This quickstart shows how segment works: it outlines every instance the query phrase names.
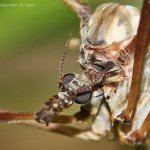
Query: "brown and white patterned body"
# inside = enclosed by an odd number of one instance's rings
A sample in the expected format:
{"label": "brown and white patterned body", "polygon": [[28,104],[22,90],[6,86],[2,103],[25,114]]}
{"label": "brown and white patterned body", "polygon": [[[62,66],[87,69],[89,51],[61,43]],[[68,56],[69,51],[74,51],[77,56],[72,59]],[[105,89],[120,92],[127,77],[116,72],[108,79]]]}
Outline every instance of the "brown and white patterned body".
{"label": "brown and white patterned body", "polygon": [[[111,121],[113,121],[124,112],[127,106],[127,98],[130,88],[132,76],[133,63],[134,59],[134,40],[137,31],[139,20],[139,11],[135,7],[129,6],[122,6],[118,4],[114,3],[107,3],[97,8],[96,12],[92,15],[82,32],[86,33],[83,38],[84,39],[81,48],[80,63],[83,67],[85,74],[88,78],[94,82],[98,83],[103,81],[102,85],[102,91],[103,89],[105,99],[108,104],[111,111]],[[102,129],[101,127],[98,128]],[[102,122],[99,123],[102,124]]]}
{"label": "brown and white patterned body", "polygon": [[[98,7],[92,16],[88,6],[81,5],[75,0],[64,0],[78,15],[81,19],[81,41],[79,61],[83,71],[83,75],[75,74],[66,74],[66,76],[62,77],[61,86],[61,90],[58,94],[57,98],[54,98],[44,105],[42,109],[35,116],[36,120],[39,122],[48,124],[53,116],[58,114],[65,108],[67,108],[75,102],[82,105],[83,108],[88,110],[90,115],[95,115],[91,130],[86,131],[76,135],[76,137],[87,139],[97,140],[107,134],[115,123],[122,121],[120,116],[126,111],[131,83],[134,59],[135,45],[136,35],[140,17],[139,10],[132,6],[122,5],[115,3],[107,3]],[[140,128],[150,111],[150,76],[149,78],[150,70],[150,50],[145,59],[145,67],[143,71],[143,79],[142,77],[143,88],[141,89],[140,98],[138,102],[136,111],[129,131],[124,131],[124,128],[119,125],[118,129],[120,137],[124,143],[129,143],[132,134]],[[56,103],[57,108],[54,109],[51,101]],[[135,141],[131,139],[133,144]]]}

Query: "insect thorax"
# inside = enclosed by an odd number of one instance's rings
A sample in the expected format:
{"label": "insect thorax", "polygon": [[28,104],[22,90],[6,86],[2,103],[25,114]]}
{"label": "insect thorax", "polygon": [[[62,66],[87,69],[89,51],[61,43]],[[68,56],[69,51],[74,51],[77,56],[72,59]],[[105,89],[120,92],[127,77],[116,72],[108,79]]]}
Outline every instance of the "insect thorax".
{"label": "insect thorax", "polygon": [[[85,28],[83,28],[83,42],[81,46],[80,53],[79,61],[83,69],[85,75],[90,79],[93,84],[102,84],[105,97],[107,100],[111,110],[114,116],[118,115],[125,109],[127,101],[127,94],[128,94],[131,82],[134,54],[134,41],[138,26],[139,18],[139,12],[137,8],[130,6],[122,6],[118,4],[114,3],[107,3],[97,8],[95,13],[91,17]],[[113,98],[113,96],[117,91],[125,93],[123,97],[119,97],[120,95],[118,92],[118,97]],[[117,88],[120,86],[120,89]],[[122,83],[125,82],[125,84]]]}

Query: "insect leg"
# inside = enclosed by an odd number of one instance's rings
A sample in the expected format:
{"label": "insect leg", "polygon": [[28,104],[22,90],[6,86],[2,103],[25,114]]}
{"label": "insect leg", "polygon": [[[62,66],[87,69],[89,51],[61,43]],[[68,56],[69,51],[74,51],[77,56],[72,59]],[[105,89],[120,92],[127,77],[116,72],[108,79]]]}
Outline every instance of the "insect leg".
{"label": "insect leg", "polygon": [[85,139],[81,136],[80,135],[81,133],[86,131],[89,129],[83,129],[67,125],[66,124],[52,123],[47,127],[45,125],[37,123],[33,122],[35,123],[27,122],[29,123],[24,123],[24,125],[25,125],[36,128],[46,131],[55,133],[71,137],[75,137],[83,139]]}
{"label": "insect leg", "polygon": [[150,121],[150,112],[149,112],[140,128],[139,129],[135,131],[131,131],[127,134],[122,134],[124,133],[120,132],[121,141],[124,143],[129,144],[142,144],[144,142],[150,131],[150,125],[149,127]]}
{"label": "insect leg", "polygon": [[91,114],[95,114],[96,116],[93,118],[93,122],[91,126],[88,130],[82,132],[75,136],[86,140],[92,140],[96,141],[98,140],[107,134],[111,129],[111,119],[109,111],[104,102],[104,99],[102,94],[102,90],[100,89],[99,89],[93,93],[93,97],[91,101],[91,105],[90,103],[91,107],[92,105]]}
{"label": "insect leg", "polygon": [[63,0],[65,4],[66,4],[74,11],[75,11],[81,20],[80,29],[81,29],[80,33],[81,31],[81,37],[83,40],[83,35],[85,31],[86,33],[85,28],[85,27],[91,15],[91,11],[90,6],[85,3],[84,1],[84,3],[82,2],[81,4],[80,0]]}
{"label": "insect leg", "polygon": [[[0,112],[0,123],[16,123],[33,122],[37,122],[34,118],[34,113],[24,112],[10,112],[2,111],[4,112]],[[72,123],[73,124],[77,124],[78,122],[82,122],[86,120],[90,117],[94,117],[88,113],[88,112],[83,109],[77,113],[74,114],[76,115],[71,116],[63,115],[55,116],[51,122],[52,123],[70,124]]]}
{"label": "insect leg", "polygon": [[[93,109],[93,103],[88,105],[83,106],[81,107],[81,111],[77,113],[73,116],[65,116],[71,118],[72,122],[71,122],[66,126],[58,125],[56,129],[55,127],[52,131],[53,132],[55,132],[63,134],[68,136],[80,138],[86,140],[92,140],[97,141],[102,137],[106,135],[109,130],[110,132],[111,126],[110,115],[108,111],[108,110],[104,104],[101,105],[101,100],[98,98],[102,98],[102,96],[98,97],[95,97],[91,99],[99,99],[99,101],[94,104],[99,104],[98,108],[97,109],[97,113],[95,117],[96,108]],[[89,126],[83,129],[81,129],[81,126]],[[71,127],[72,125],[77,127]],[[71,126],[68,125],[70,124]],[[94,123],[93,121],[94,119]],[[92,122],[92,126],[91,124]],[[60,117],[61,119],[61,116]],[[73,118],[75,119],[72,119]],[[51,124],[50,125],[51,127]]]}
{"label": "insect leg", "polygon": [[135,136],[134,135],[136,136],[136,141],[140,141],[140,142],[144,140],[150,131],[150,111],[146,118],[140,129],[136,132],[134,132],[136,133],[131,136]]}
{"label": "insect leg", "polygon": [[[34,113],[30,113],[16,112],[11,112],[1,111],[0,114],[0,123],[9,123],[7,124],[14,123],[18,123],[20,124],[29,126],[37,128],[51,132],[53,132],[68,136],[72,137],[76,137],[83,138],[77,135],[88,130],[88,127],[87,129],[83,129],[75,127],[68,126],[70,125],[68,124],[75,125],[79,125],[83,124],[80,122],[84,122],[84,125],[87,118],[88,119],[94,116],[92,116],[82,109],[81,111],[72,116],[61,115],[59,116],[54,117],[54,118],[49,126],[45,126],[44,124],[38,123],[38,122],[34,120]],[[81,117],[78,117],[79,116]]]}
{"label": "insect leg", "polygon": [[[46,130],[53,132],[58,133],[69,136],[74,137],[76,137],[87,140],[98,140],[103,136],[105,136],[110,129],[111,127],[110,115],[107,109],[104,104],[101,105],[103,98],[103,91],[100,89],[97,90],[93,92],[93,96],[91,100],[91,103],[83,106],[81,107],[81,111],[72,116],[64,116],[60,115],[56,117],[54,117],[48,127],[46,127],[40,124],[34,123],[36,124],[27,124],[33,126]],[[92,120],[92,123],[94,119],[94,122],[91,126],[91,122]],[[84,128],[85,129],[81,128],[82,125]],[[75,127],[76,125],[76,129]],[[86,129],[85,127],[86,125]]]}
{"label": "insect leg", "polygon": [[141,82],[143,66],[144,66],[143,64],[147,48],[148,44],[148,41],[150,33],[150,5],[149,0],[145,0],[144,3],[141,15],[141,18],[139,26],[138,31],[135,48],[136,52],[135,50],[134,64],[133,71],[132,82],[130,91],[129,95],[127,108],[125,112],[124,120],[125,122],[129,122],[132,120],[134,113],[135,107],[136,109],[137,102],[139,98],[139,95],[141,86]]}
{"label": "insect leg", "polygon": [[[108,110],[105,104],[103,102],[101,105],[102,100],[102,96],[97,96],[98,92],[94,92],[96,93],[92,99],[91,104],[89,105],[83,106],[80,112],[75,114],[77,120],[80,122],[82,121],[83,122],[78,125],[80,126],[86,124],[86,120],[84,119],[90,119],[94,120],[94,121],[90,127],[85,129],[75,128],[66,126],[66,128],[67,130],[63,130],[63,129],[65,126],[58,126],[58,128],[54,128],[56,129],[51,132],[54,132],[61,133],[56,131],[62,130],[61,131],[62,134],[62,131],[64,135],[68,134],[68,130],[69,131],[71,130],[73,132],[69,132],[69,135],[70,136],[76,137],[79,138],[86,140],[92,140],[97,141],[108,133],[111,129],[111,124],[110,115]],[[86,111],[87,109],[89,112],[89,117],[84,114],[88,114]],[[92,105],[91,110],[89,110],[89,106]],[[96,117],[94,114],[97,112]],[[98,106],[96,109],[97,104]],[[95,116],[94,118],[93,115]],[[87,117],[82,117],[85,116]],[[59,130],[57,129],[60,128]],[[94,106],[95,108],[93,108]]]}
{"label": "insect leg", "polygon": [[111,129],[111,124],[110,115],[108,111],[108,110],[104,104],[102,104],[100,109],[97,114],[95,118],[94,119],[93,117],[94,121],[91,126],[92,127],[87,128],[89,129],[83,130],[81,131],[83,132],[80,132],[74,136],[80,138],[81,138],[85,140],[90,140],[97,141],[101,138],[107,135],[107,134]]}
{"label": "insect leg", "polygon": [[87,18],[88,20],[88,18],[91,14],[91,10],[89,4],[88,6],[85,2],[81,2],[78,0],[63,0],[64,2],[65,3],[71,8],[73,9],[73,12],[74,10],[81,19],[81,21],[85,21]]}
{"label": "insect leg", "polygon": [[141,87],[142,87],[140,91],[140,98],[138,100],[137,105],[132,122],[130,131],[126,134],[122,135],[124,134],[120,135],[125,138],[122,139],[127,143],[131,143],[134,144],[138,143],[142,143],[143,141],[146,137],[149,132],[150,128],[149,123],[150,125],[150,93],[150,75],[149,77],[150,71],[150,46],[149,49],[145,59],[143,74],[142,79],[142,83]]}
{"label": "insect leg", "polygon": [[[55,117],[49,125],[50,126],[45,126],[44,124],[38,123],[34,121],[35,122],[24,122],[25,125],[37,128],[50,132],[52,132],[60,134],[71,137],[75,137],[83,139],[85,139],[89,140],[85,137],[90,137],[90,139],[94,140],[98,140],[99,138],[99,136],[98,136],[92,132],[91,131],[90,124],[88,120],[93,120],[93,116],[89,114],[87,114],[87,112],[82,109],[81,111],[72,116],[68,116],[62,115]],[[85,127],[86,125],[86,129]]]}

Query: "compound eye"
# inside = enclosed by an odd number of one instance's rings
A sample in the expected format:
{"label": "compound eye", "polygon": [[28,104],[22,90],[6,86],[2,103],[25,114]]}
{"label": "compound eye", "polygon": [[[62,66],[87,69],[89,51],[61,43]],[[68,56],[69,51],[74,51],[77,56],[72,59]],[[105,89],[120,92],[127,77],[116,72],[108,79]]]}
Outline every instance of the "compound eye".
{"label": "compound eye", "polygon": [[89,103],[92,97],[92,92],[90,88],[86,87],[81,87],[81,91],[79,91],[75,98],[75,103],[80,104],[85,104]]}
{"label": "compound eye", "polygon": [[63,80],[63,85],[65,85],[72,81],[75,77],[75,75],[70,73],[66,74],[63,76],[62,82]]}

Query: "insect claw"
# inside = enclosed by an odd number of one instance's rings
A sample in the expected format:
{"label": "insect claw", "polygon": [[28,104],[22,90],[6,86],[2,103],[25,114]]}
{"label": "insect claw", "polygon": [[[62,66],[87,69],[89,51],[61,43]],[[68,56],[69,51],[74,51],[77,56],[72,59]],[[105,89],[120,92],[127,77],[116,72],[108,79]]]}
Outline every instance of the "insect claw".
{"label": "insect claw", "polygon": [[127,139],[125,139],[127,144],[130,144],[135,145],[140,144],[144,142],[144,138],[139,134],[137,133],[139,132],[135,132],[130,135],[125,138]]}
{"label": "insect claw", "polygon": [[46,126],[48,127],[50,122],[46,122]]}
{"label": "insect claw", "polygon": [[121,114],[115,118],[115,122],[116,121],[122,124],[126,125],[130,125],[131,123],[131,121],[127,119],[124,113]]}
{"label": "insect claw", "polygon": [[124,124],[129,125],[133,122],[131,121],[129,121],[124,119],[123,122]]}
{"label": "insect claw", "polygon": [[48,126],[52,119],[51,115],[47,112],[48,113],[41,111],[43,110],[40,111],[34,114],[36,115],[34,116],[35,120],[39,123],[46,124],[46,126]]}
{"label": "insect claw", "polygon": [[40,112],[36,112],[34,115],[34,119],[39,123],[43,123],[41,121],[41,117],[43,114],[43,112],[42,111],[38,111]]}
{"label": "insect claw", "polygon": [[124,121],[124,113],[121,114],[115,118],[115,122],[116,121],[120,123],[123,123]]}

